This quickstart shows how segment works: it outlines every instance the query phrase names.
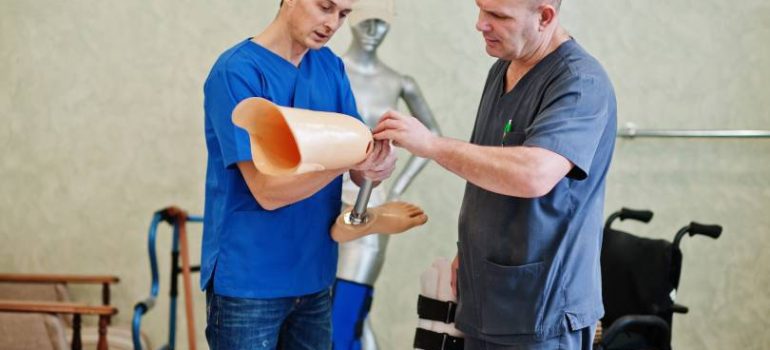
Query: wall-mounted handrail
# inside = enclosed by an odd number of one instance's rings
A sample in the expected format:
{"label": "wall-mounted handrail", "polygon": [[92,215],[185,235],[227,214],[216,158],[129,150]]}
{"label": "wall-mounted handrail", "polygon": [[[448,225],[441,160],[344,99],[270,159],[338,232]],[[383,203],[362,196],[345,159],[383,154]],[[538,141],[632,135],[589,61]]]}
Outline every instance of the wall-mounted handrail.
{"label": "wall-mounted handrail", "polygon": [[640,129],[632,124],[627,124],[626,126],[619,129],[617,135],[618,137],[627,138],[647,137],[664,138],[770,138],[770,130],[679,130],[657,129]]}

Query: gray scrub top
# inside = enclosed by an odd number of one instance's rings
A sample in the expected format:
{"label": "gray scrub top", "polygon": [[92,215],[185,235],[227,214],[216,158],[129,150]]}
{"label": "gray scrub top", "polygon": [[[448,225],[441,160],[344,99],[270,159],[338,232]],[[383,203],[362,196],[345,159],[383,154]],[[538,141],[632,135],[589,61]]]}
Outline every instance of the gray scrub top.
{"label": "gray scrub top", "polygon": [[[471,183],[467,183],[459,220],[459,253],[457,327],[469,336],[499,343],[523,343],[545,339],[592,325],[604,314],[601,293],[600,257],[605,180],[612,156],[616,134],[616,100],[610,80],[598,61],[591,56],[574,40],[569,40],[531,69],[510,92],[505,93],[505,75],[510,62],[499,60],[491,68],[484,90],[471,140],[473,144],[502,147],[540,147],[562,155],[574,164],[573,169],[545,196],[533,199],[512,197],[487,191]],[[504,128],[510,119],[511,131],[504,134]]]}

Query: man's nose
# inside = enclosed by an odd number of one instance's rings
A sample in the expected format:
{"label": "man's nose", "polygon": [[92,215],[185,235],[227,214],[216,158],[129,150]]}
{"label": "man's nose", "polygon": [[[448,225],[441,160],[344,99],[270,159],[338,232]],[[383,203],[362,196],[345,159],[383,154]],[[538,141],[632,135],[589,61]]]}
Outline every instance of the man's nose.
{"label": "man's nose", "polygon": [[339,16],[333,15],[329,17],[325,23],[325,27],[326,27],[328,33],[331,33],[336,31],[340,25],[342,20]]}
{"label": "man's nose", "polygon": [[476,29],[481,32],[486,32],[490,31],[490,26],[488,22],[484,17],[483,13],[479,13],[479,14],[476,25]]}

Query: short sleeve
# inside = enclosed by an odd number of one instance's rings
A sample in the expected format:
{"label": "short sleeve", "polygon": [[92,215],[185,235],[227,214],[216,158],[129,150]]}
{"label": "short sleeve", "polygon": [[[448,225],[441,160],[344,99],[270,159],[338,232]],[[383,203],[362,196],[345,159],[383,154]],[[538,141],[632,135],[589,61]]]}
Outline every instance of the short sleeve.
{"label": "short sleeve", "polygon": [[356,102],[349,79],[346,72],[343,61],[337,57],[338,64],[338,68],[340,79],[340,112],[354,117],[363,122],[358,110]]}
{"label": "short sleeve", "polygon": [[206,115],[213,130],[221,152],[225,167],[230,167],[238,162],[252,160],[249,137],[247,132],[233,124],[231,115],[236,105],[241,101],[250,97],[258,97],[262,95],[262,90],[260,86],[261,77],[252,73],[247,76],[244,71],[232,69],[224,69],[212,72],[205,84],[204,91],[204,102]]}
{"label": "short sleeve", "polygon": [[597,76],[569,73],[559,78],[546,89],[541,109],[532,124],[526,131],[526,139],[523,146],[544,148],[561,155],[568,159],[574,166],[567,176],[578,180],[582,180],[589,176],[591,165],[598,146],[608,122],[611,91],[606,81]]}

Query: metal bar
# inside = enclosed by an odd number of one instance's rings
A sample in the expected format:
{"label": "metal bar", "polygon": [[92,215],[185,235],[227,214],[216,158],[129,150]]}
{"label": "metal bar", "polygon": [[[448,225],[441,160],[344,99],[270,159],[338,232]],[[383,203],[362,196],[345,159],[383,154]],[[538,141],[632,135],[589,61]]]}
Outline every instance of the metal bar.
{"label": "metal bar", "polygon": [[617,134],[618,137],[628,138],[645,137],[668,138],[770,138],[770,130],[676,130],[654,129],[638,129],[634,126],[627,126],[620,129]]}
{"label": "metal bar", "polygon": [[160,212],[155,212],[149,228],[148,241],[148,252],[150,260],[150,266],[152,278],[150,296],[146,299],[136,304],[134,310],[134,316],[132,324],[132,336],[135,350],[143,350],[141,346],[141,317],[154,306],[159,290],[159,276],[156,253],[156,248],[157,228],[162,219]]}
{"label": "metal bar", "polygon": [[192,222],[201,223],[204,221],[204,217],[199,215],[189,215],[187,219],[188,222]]}
{"label": "metal bar", "polygon": [[141,335],[140,331],[141,323],[141,318],[143,314],[148,308],[140,303],[135,306],[134,315],[132,325],[132,337],[134,346],[134,350],[143,350],[141,346]]}
{"label": "metal bar", "polygon": [[351,224],[358,225],[364,222],[366,215],[366,211],[367,207],[373,188],[373,181],[365,178],[364,184],[362,184],[353,209],[351,212],[350,216]]}
{"label": "metal bar", "polygon": [[159,275],[157,259],[156,246],[157,232],[158,226],[161,220],[161,215],[157,212],[154,216],[150,226],[148,238],[148,251],[150,260],[151,274],[151,280],[152,278],[151,286],[150,297],[154,299],[158,296],[159,290]]}

